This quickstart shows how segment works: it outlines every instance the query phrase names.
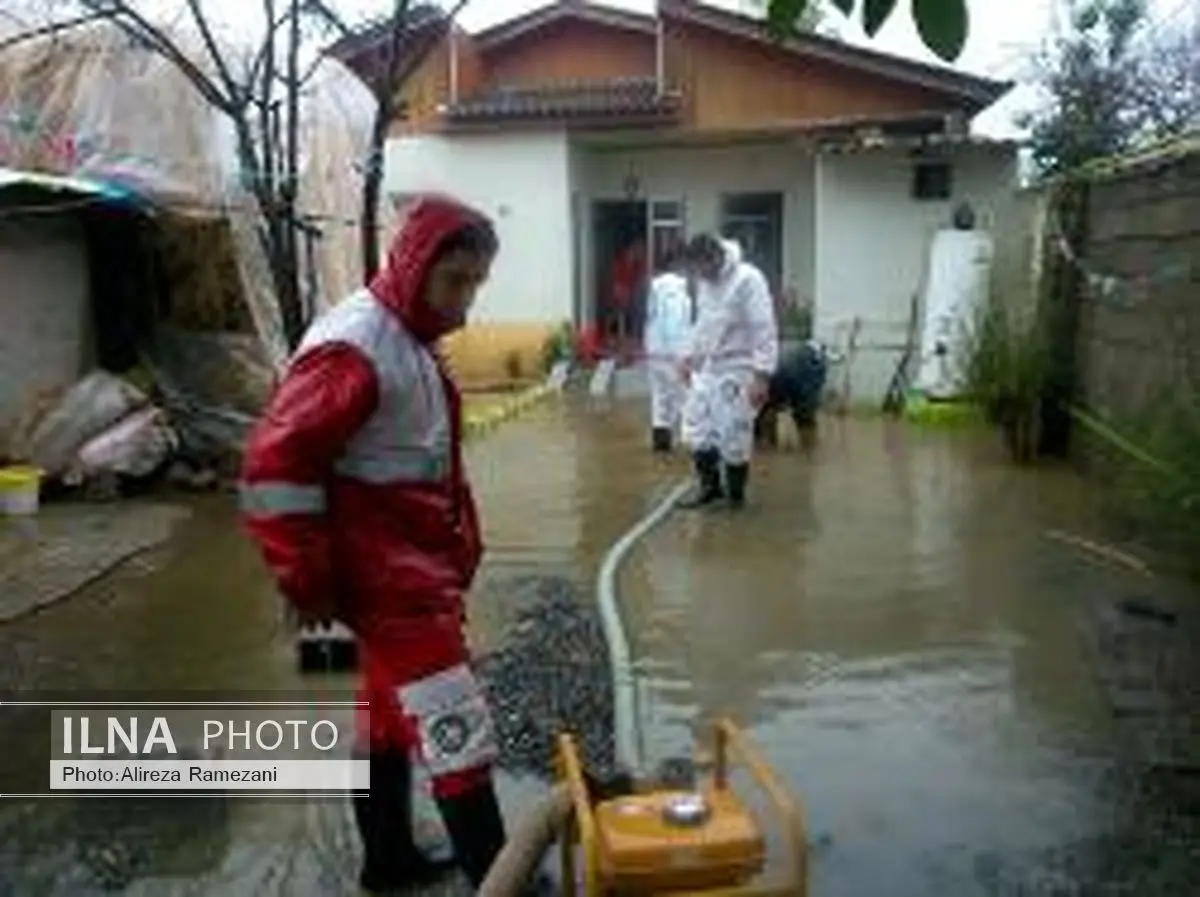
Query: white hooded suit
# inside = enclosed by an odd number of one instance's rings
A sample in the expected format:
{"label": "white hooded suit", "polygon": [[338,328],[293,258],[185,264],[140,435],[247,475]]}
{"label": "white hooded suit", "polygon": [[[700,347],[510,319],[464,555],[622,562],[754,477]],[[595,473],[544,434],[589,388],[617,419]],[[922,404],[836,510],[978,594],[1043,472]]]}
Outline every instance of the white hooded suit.
{"label": "white hooded suit", "polygon": [[739,244],[723,240],[726,261],[716,282],[699,281],[697,288],[698,315],[687,351],[693,373],[684,404],[682,438],[693,452],[717,450],[726,465],[747,465],[752,453],[755,410],[750,404],[749,389],[755,372],[769,378],[776,369],[778,357],[777,325],[769,286],[762,272],[743,260]]}
{"label": "white hooded suit", "polygon": [[686,280],[682,275],[672,272],[664,272],[653,279],[650,286],[644,342],[651,397],[651,426],[655,429],[668,429],[675,432],[679,424],[686,387],[678,371],[679,363],[688,351],[691,326],[691,303]]}

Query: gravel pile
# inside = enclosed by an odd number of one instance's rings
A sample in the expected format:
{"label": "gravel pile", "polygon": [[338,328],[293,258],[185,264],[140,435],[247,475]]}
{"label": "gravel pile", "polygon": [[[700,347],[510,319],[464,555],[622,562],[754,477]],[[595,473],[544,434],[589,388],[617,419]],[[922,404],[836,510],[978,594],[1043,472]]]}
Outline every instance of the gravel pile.
{"label": "gravel pile", "polygon": [[523,579],[520,591],[527,592],[502,635],[499,648],[480,659],[476,668],[492,702],[502,753],[500,767],[514,774],[531,774],[547,780],[552,778],[556,735],[564,730],[574,733],[588,768],[604,776],[614,769],[614,701],[607,645],[598,612],[572,581],[557,576]]}

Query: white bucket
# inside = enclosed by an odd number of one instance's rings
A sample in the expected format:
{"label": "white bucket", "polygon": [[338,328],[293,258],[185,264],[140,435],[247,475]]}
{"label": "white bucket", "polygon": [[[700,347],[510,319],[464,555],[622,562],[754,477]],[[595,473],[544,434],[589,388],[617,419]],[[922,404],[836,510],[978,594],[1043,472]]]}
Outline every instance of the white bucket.
{"label": "white bucket", "polygon": [[31,516],[38,512],[40,505],[40,486],[43,472],[33,467],[12,466],[0,468],[0,512],[7,516]]}

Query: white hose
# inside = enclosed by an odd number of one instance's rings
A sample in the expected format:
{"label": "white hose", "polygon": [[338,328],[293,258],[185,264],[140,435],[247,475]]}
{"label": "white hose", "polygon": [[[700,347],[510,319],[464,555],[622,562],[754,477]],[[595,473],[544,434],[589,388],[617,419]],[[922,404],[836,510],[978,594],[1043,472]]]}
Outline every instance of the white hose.
{"label": "white hose", "polygon": [[640,725],[637,708],[636,687],[624,624],[617,605],[616,580],[620,565],[636,543],[667,517],[684,494],[691,489],[691,481],[686,481],[678,485],[653,509],[641,519],[610,548],[603,561],[597,578],[596,595],[609,652],[614,693],[614,721],[617,762],[636,775],[644,773],[639,740],[636,735]]}

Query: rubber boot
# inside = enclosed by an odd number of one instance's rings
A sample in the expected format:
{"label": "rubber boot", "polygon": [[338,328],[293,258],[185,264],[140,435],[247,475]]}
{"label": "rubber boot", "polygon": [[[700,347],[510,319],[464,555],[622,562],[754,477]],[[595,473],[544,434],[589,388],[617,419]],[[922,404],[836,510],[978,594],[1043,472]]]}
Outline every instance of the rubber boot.
{"label": "rubber boot", "polygon": [[657,427],[652,429],[652,448],[655,453],[669,453],[672,449],[672,434],[670,429],[663,427]]}
{"label": "rubber boot", "polygon": [[441,797],[437,799],[439,810],[454,850],[457,864],[469,880],[473,891],[477,891],[505,843],[506,838],[503,818],[493,784],[490,782],[452,797]]}
{"label": "rubber boot", "polygon": [[720,478],[720,459],[717,450],[705,450],[694,453],[693,460],[699,487],[694,495],[680,502],[680,507],[690,509],[706,507],[720,500],[724,495]]}
{"label": "rubber boot", "polygon": [[729,504],[731,508],[738,509],[745,506],[745,493],[749,470],[749,464],[725,465],[725,473]]}
{"label": "rubber boot", "polygon": [[359,879],[360,888],[370,893],[383,893],[432,883],[450,872],[454,864],[433,862],[422,854],[416,844],[412,828],[411,805],[412,774],[408,756],[401,751],[369,754],[371,787],[369,791],[355,791],[352,796],[355,818],[362,842],[364,857]]}

